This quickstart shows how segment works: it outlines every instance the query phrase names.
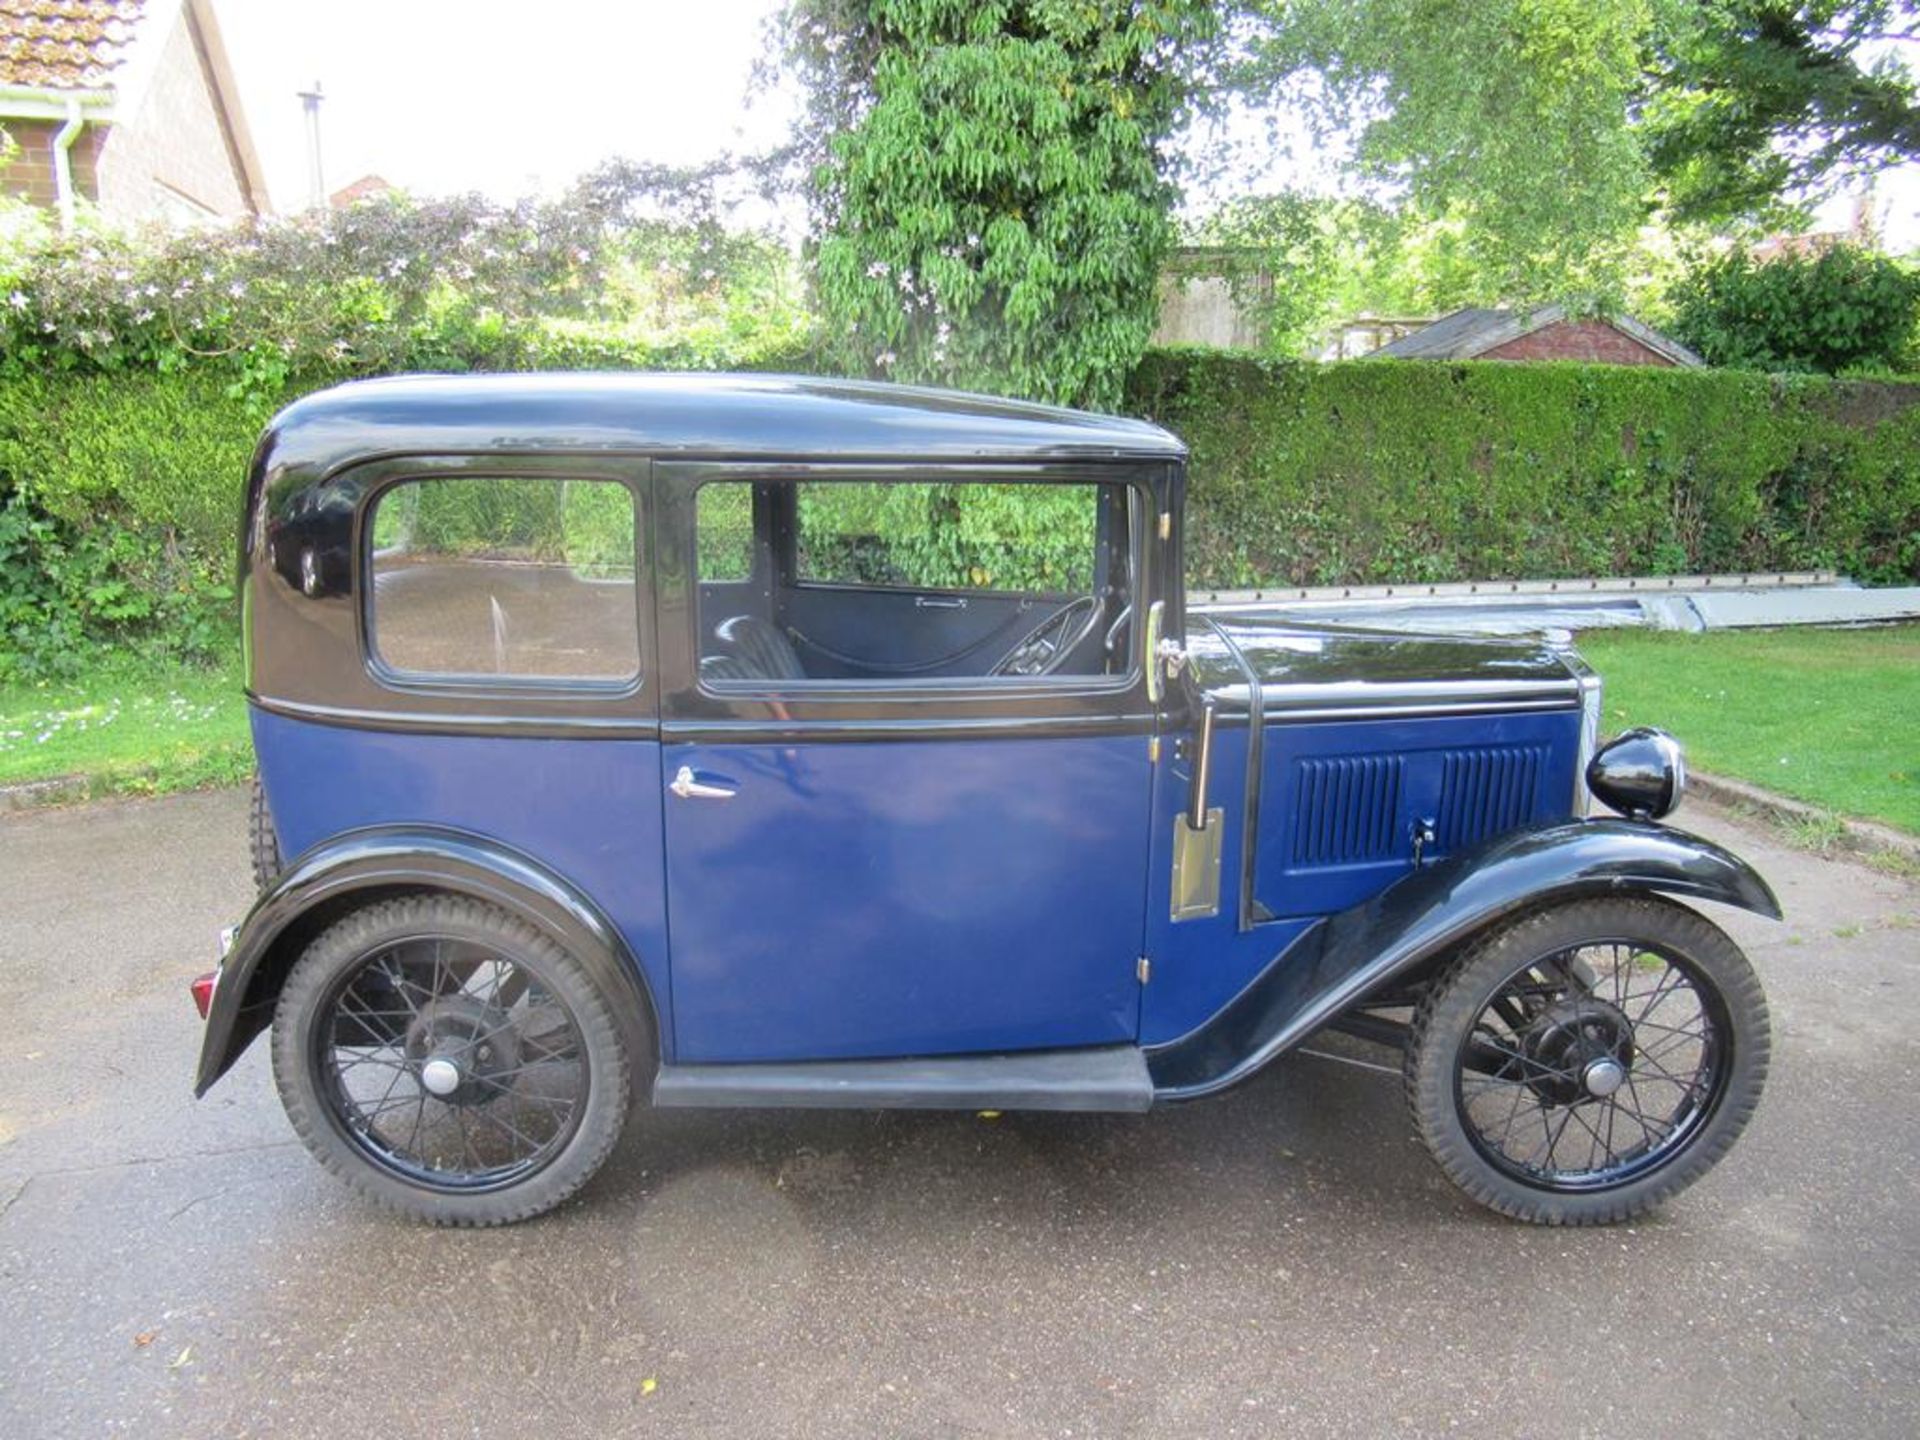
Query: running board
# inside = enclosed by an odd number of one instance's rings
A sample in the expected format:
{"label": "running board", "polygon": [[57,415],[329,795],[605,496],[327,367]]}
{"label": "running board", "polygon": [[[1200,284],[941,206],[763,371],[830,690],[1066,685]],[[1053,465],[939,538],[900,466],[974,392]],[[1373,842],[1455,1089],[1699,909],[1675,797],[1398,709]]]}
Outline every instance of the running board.
{"label": "running board", "polygon": [[653,1103],[662,1108],[780,1107],[797,1108],[1016,1110],[1143,1112],[1153,1103],[1153,1087],[1142,1050],[1125,1045],[1004,1054],[900,1059],[674,1065],[661,1065],[653,1086]]}

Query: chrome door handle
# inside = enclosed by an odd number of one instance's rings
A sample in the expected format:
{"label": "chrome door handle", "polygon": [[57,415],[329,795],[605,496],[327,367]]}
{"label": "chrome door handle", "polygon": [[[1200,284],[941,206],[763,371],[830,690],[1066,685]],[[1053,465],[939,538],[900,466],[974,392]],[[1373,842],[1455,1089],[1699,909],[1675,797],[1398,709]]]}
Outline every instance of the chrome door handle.
{"label": "chrome door handle", "polygon": [[725,799],[734,797],[736,791],[733,787],[702,782],[698,780],[692,767],[682,765],[667,788],[675,795],[681,798]]}

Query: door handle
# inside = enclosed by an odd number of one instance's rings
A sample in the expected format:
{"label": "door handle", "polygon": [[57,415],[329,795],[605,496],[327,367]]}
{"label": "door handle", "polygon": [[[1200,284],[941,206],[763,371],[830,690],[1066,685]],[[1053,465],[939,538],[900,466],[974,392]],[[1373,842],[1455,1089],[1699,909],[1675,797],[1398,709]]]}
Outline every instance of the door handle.
{"label": "door handle", "polygon": [[733,798],[737,791],[732,786],[706,783],[698,780],[692,767],[682,765],[667,788],[679,798],[725,799]]}

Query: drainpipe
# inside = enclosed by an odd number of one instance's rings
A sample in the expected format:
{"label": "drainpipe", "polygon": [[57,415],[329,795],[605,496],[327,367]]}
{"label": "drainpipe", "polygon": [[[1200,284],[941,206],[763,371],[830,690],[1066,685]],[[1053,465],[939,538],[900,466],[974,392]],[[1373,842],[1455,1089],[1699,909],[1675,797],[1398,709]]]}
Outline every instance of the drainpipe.
{"label": "drainpipe", "polygon": [[85,125],[79,96],[70,95],[66,97],[64,122],[53,138],[52,155],[57,204],[62,230],[71,230],[75,216],[75,199],[70,157],[70,150]]}
{"label": "drainpipe", "polygon": [[64,228],[72,224],[78,197],[73,179],[70,151],[88,120],[109,124],[115,119],[114,92],[107,90],[74,90],[0,83],[0,124],[17,120],[62,122],[52,138],[52,165],[58,216]]}

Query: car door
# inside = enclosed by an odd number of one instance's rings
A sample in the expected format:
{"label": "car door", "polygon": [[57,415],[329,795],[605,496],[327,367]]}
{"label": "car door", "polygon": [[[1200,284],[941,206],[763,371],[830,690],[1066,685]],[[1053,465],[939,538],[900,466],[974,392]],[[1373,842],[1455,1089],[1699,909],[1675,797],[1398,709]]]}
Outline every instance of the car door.
{"label": "car door", "polygon": [[[1129,604],[1148,580],[1140,516],[1152,501],[1145,477],[1115,468],[997,474],[995,482],[1035,488],[991,497],[1003,512],[1031,517],[1068,492],[1039,487],[1080,484],[1090,493],[1094,529],[1069,527],[1095,547],[1094,564],[1060,581],[1035,572],[1022,623],[1002,625],[1013,590],[984,594],[975,672],[1078,598],[1047,586],[1089,584],[1099,621],[1057,674],[955,674],[955,620],[976,598],[965,585],[923,585],[929,565],[970,584],[993,580],[981,563],[913,548],[914,527],[894,525],[918,572],[871,586],[808,573],[835,544],[809,544],[801,487],[847,479],[826,467],[784,470],[687,461],[659,465],[661,636],[666,669],[662,787],[676,1056],[681,1063],[926,1055],[1112,1044],[1136,1038],[1154,721]],[[870,661],[823,640],[845,663],[808,669],[794,620],[851,637],[891,634],[882,669],[849,675]],[[965,510],[974,476],[921,469],[907,479]],[[1024,566],[1054,538],[985,553],[991,565]],[[842,548],[861,580],[874,550],[862,534]],[[937,675],[915,661],[916,651],[941,659]],[[885,510],[900,494],[887,492],[865,509]]]}

